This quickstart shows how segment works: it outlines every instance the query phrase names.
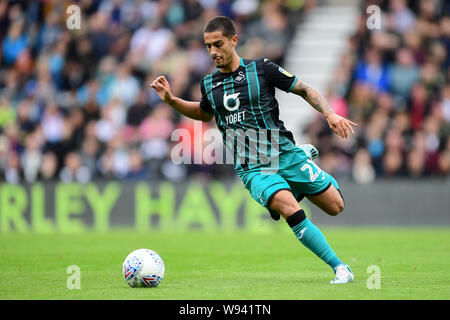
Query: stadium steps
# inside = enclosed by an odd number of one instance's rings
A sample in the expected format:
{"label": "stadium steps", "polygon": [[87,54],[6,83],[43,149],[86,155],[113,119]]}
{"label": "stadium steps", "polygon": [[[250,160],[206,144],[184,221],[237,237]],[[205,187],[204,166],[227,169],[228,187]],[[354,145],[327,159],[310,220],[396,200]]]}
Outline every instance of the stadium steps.
{"label": "stadium steps", "polygon": [[[359,13],[358,5],[338,5],[334,4],[315,8],[307,13],[304,22],[297,26],[296,34],[289,47],[284,64],[284,68],[306,83],[317,89],[322,95],[326,95],[326,90],[332,78],[338,63],[346,47],[349,36],[356,30]],[[280,117],[284,122],[287,129],[292,131],[298,144],[308,142],[302,133],[303,129],[312,119],[316,111],[305,101],[296,95],[279,92],[277,96],[280,106]]]}

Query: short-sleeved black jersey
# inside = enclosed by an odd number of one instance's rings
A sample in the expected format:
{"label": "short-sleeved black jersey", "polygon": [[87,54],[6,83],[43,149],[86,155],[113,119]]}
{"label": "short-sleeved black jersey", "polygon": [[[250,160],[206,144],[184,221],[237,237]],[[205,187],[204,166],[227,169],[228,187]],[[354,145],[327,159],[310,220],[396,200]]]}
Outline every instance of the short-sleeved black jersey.
{"label": "short-sleeved black jersey", "polygon": [[[296,77],[268,59],[260,58],[254,60],[241,58],[239,68],[231,73],[221,73],[218,69],[212,74],[207,75],[201,82],[202,99],[199,106],[206,112],[214,114],[216,123],[223,137],[225,146],[230,147],[226,142],[226,137],[233,133],[237,137],[246,134],[246,139],[241,141],[243,145],[233,148],[233,154],[245,152],[246,164],[234,168],[238,170],[245,170],[249,168],[247,159],[258,158],[262,155],[250,152],[252,141],[256,142],[258,153],[268,153],[271,146],[277,144],[280,151],[291,148],[295,144],[292,133],[285,128],[283,123],[279,118],[279,106],[275,96],[275,87],[287,92],[293,89],[297,81]],[[259,147],[266,144],[267,148]]]}

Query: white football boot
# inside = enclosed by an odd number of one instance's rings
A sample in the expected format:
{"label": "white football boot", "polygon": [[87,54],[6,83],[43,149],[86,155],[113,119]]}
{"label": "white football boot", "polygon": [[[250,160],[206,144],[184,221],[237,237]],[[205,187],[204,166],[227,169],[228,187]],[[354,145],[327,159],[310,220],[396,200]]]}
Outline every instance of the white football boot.
{"label": "white football boot", "polygon": [[329,282],[332,284],[343,284],[351,282],[355,281],[354,280],[354,276],[348,265],[344,264],[341,264],[333,269],[335,269],[335,279]]}
{"label": "white football boot", "polygon": [[315,146],[314,146],[310,144],[304,144],[302,145],[298,145],[298,147],[302,149],[307,155],[312,161],[318,157],[319,153]]}

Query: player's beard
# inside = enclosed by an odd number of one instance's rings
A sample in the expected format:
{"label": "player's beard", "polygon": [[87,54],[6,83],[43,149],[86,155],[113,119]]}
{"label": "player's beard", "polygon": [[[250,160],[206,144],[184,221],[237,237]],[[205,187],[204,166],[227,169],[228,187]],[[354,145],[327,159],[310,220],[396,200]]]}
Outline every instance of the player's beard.
{"label": "player's beard", "polygon": [[227,63],[226,64],[226,60],[223,56],[219,62],[216,62],[215,58],[214,61],[217,68],[224,68],[231,62]]}
{"label": "player's beard", "polygon": [[216,67],[219,68],[224,68],[226,65],[222,62],[218,62],[218,64],[215,60]]}

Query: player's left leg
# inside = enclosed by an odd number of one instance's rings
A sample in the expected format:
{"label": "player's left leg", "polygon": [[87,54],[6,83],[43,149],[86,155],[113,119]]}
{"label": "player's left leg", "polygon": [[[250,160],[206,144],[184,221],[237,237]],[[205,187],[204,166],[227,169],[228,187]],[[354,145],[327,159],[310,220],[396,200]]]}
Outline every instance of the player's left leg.
{"label": "player's left leg", "polygon": [[311,145],[304,145],[298,148],[304,152],[306,158],[302,156],[302,152],[295,152],[292,162],[295,166],[286,171],[286,179],[290,185],[295,195],[299,201],[305,196],[313,203],[329,215],[335,216],[344,210],[344,199],[337,181],[331,175],[324,171],[312,161],[318,154],[317,149]]}
{"label": "player's left leg", "polygon": [[340,261],[327,242],[321,231],[304,216],[303,210],[297,212],[293,215],[286,218],[286,211],[283,215],[282,203],[287,201],[294,202],[299,202],[305,195],[309,198],[317,205],[326,212],[331,215],[335,215],[343,210],[344,203],[339,190],[339,186],[334,178],[316,165],[313,161],[311,150],[314,151],[313,147],[306,148],[303,146],[292,151],[286,165],[283,161],[280,171],[283,176],[290,186],[291,192],[291,199],[278,199],[281,206],[277,203],[277,197],[274,197],[275,201],[271,203],[271,209],[275,211],[278,210],[292,229],[300,241],[324,261],[329,264],[336,274],[335,279],[330,283],[345,283],[352,282],[354,278],[353,274],[348,266]]}
{"label": "player's left leg", "polygon": [[335,216],[342,212],[344,208],[344,200],[341,193],[339,189],[338,189],[331,183],[327,190],[319,194],[307,196],[308,200],[310,201],[321,209],[328,214],[332,216]]}
{"label": "player's left leg", "polygon": [[347,265],[343,264],[332,249],[326,240],[323,234],[306,216],[304,210],[301,209],[299,204],[290,190],[280,190],[273,195],[270,199],[270,203],[268,203],[268,207],[281,215],[286,221],[300,242],[318,256],[322,260],[330,266],[336,274],[336,278],[330,283],[347,283],[353,281],[353,275]]}

